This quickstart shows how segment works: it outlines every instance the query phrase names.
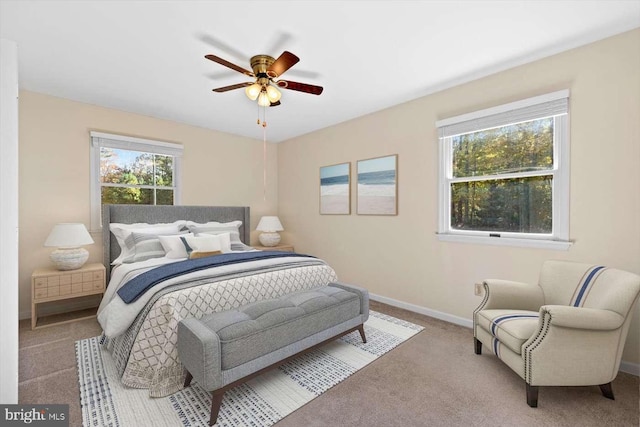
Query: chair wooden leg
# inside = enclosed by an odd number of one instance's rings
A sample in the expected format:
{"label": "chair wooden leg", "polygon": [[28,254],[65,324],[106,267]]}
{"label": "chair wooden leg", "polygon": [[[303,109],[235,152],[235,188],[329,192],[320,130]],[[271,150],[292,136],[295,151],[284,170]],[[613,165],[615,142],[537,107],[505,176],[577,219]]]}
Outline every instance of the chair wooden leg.
{"label": "chair wooden leg", "polygon": [[605,384],[599,385],[601,391],[604,397],[609,398],[607,399],[615,400],[614,395],[612,389],[612,385],[610,381],[609,383]]}
{"label": "chair wooden leg", "polygon": [[361,324],[358,328],[358,330],[362,339],[363,343],[367,343],[367,342],[363,325]]}
{"label": "chair wooden leg", "polygon": [[530,407],[535,408],[538,406],[538,386],[532,386],[527,383],[526,385],[526,389],[527,403]]}
{"label": "chair wooden leg", "polygon": [[482,354],[482,342],[478,340],[478,339],[474,337],[475,350],[475,354],[479,355]]}
{"label": "chair wooden leg", "polygon": [[221,405],[225,391],[220,389],[213,392],[212,397],[211,412],[210,417],[209,426],[213,426],[217,421],[218,416]]}
{"label": "chair wooden leg", "polygon": [[191,382],[193,378],[191,373],[187,371],[187,375],[184,383],[184,387],[189,387]]}

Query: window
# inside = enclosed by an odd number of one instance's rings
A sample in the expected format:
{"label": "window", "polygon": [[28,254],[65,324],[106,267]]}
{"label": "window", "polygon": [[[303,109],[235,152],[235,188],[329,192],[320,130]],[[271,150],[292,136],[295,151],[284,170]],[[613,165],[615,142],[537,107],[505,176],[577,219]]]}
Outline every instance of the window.
{"label": "window", "polygon": [[168,205],[179,204],[180,196],[179,174],[182,146],[178,144],[95,132],[91,132],[91,206],[92,210],[91,225],[92,230],[99,230],[101,226],[101,204],[133,204]]}
{"label": "window", "polygon": [[439,236],[440,240],[475,242],[505,245],[517,245],[565,249],[569,247],[568,212],[569,196],[568,91],[560,91],[436,122],[439,131],[440,159],[440,177]]}

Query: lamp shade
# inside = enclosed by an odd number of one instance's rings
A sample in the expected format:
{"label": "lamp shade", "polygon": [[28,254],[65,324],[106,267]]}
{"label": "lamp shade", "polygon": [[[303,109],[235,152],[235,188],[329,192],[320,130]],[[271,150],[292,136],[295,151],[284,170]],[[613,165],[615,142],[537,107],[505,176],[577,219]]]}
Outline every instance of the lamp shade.
{"label": "lamp shade", "polygon": [[270,106],[270,101],[266,91],[261,91],[258,97],[258,105],[261,106],[265,107]]}
{"label": "lamp shade", "polygon": [[260,220],[256,230],[261,231],[268,232],[272,232],[283,231],[284,229],[278,217],[276,216],[263,216]]}
{"label": "lamp shade", "polygon": [[247,97],[253,101],[257,99],[259,95],[262,90],[262,86],[258,82],[246,87],[245,92],[247,96]]}
{"label": "lamp shade", "polygon": [[94,242],[83,223],[63,223],[55,225],[45,242],[44,246],[48,247],[69,248],[73,248],[94,243]]}
{"label": "lamp shade", "polygon": [[275,103],[281,99],[281,94],[279,90],[273,86],[272,85],[268,85],[267,87],[266,85],[266,91],[268,98],[271,103]]}

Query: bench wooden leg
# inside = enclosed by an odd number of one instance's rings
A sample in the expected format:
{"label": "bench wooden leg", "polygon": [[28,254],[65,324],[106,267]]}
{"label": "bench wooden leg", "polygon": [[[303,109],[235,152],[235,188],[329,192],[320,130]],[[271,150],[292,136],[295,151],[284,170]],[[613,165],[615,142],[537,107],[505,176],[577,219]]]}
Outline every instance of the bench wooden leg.
{"label": "bench wooden leg", "polygon": [[225,392],[224,389],[220,389],[213,392],[212,397],[211,412],[210,417],[209,426],[213,426],[216,423],[221,405],[223,398]]}
{"label": "bench wooden leg", "polygon": [[367,343],[367,342],[363,325],[362,323],[358,328],[358,330],[362,339],[363,343]]}
{"label": "bench wooden leg", "polygon": [[191,373],[187,371],[187,375],[185,380],[184,387],[189,387],[191,382],[193,378],[192,374]]}

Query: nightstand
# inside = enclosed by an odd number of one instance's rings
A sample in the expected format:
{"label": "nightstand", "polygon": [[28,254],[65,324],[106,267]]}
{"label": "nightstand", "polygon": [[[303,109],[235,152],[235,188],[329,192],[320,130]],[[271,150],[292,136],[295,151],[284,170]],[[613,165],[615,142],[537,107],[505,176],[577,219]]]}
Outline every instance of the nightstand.
{"label": "nightstand", "polygon": [[35,270],[32,275],[32,310],[31,323],[32,329],[89,318],[95,316],[85,316],[59,322],[51,323],[44,325],[37,325],[37,309],[38,304],[75,298],[85,296],[99,294],[103,294],[105,290],[106,280],[105,267],[99,263],[85,264],[81,269],[63,271],[52,268],[44,268]]}
{"label": "nightstand", "polygon": [[294,252],[294,249],[293,245],[284,244],[280,244],[275,246],[270,247],[260,246],[254,246],[252,247],[259,250],[270,251],[268,250],[277,251],[281,251]]}

